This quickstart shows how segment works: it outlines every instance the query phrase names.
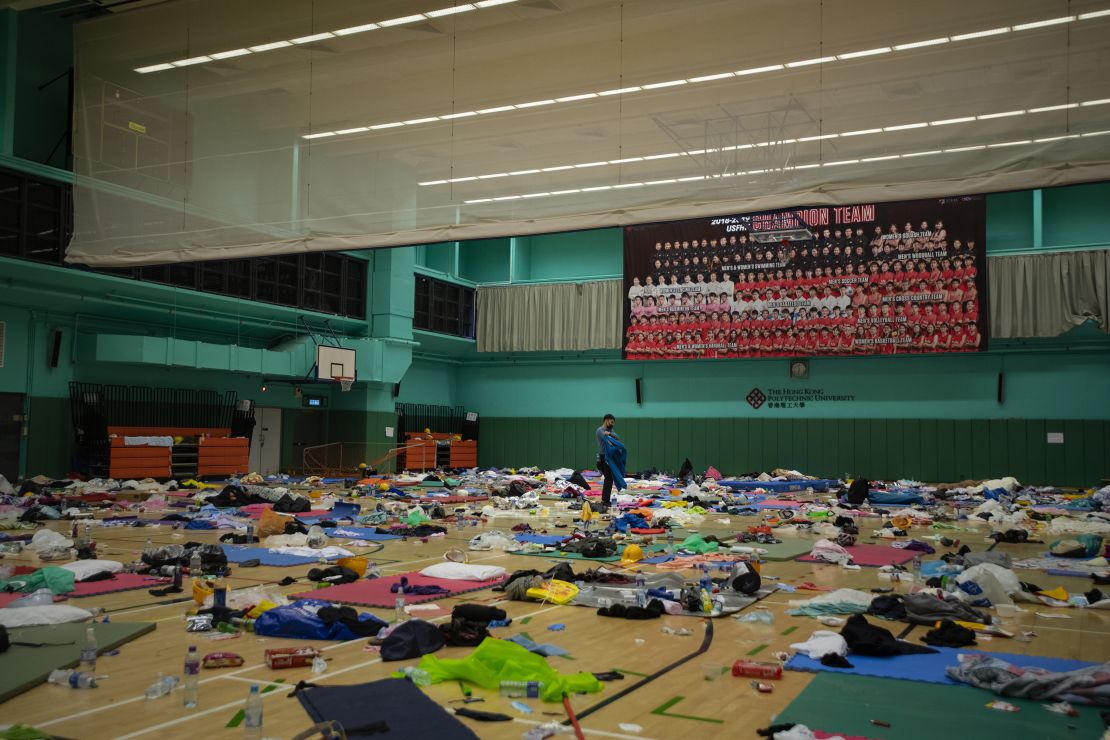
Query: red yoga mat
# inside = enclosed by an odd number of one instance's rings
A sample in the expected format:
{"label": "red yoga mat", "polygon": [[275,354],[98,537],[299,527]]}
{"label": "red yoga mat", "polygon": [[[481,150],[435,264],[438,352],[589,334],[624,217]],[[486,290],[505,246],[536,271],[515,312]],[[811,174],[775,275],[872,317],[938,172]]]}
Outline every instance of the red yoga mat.
{"label": "red yoga mat", "polygon": [[397,594],[390,591],[392,585],[400,582],[402,575],[407,577],[410,586],[440,586],[450,593],[425,595],[405,594],[405,600],[407,604],[427,602],[453,595],[481,590],[497,585],[505,579],[500,578],[488,581],[467,581],[437,578],[422,576],[417,571],[404,574],[386,576],[377,579],[361,580],[327,588],[292,594],[291,599],[312,599],[352,605],[387,608],[394,606]]}
{"label": "red yoga mat", "polygon": [[[844,548],[852,557],[853,563],[866,567],[880,567],[885,565],[902,564],[909,562],[916,556],[925,554],[919,551],[906,549],[900,549],[885,545],[859,544]],[[809,555],[796,558],[800,562],[827,562]]]}
{"label": "red yoga mat", "polygon": [[169,579],[153,577],[134,573],[117,573],[114,578],[99,581],[87,582],[76,582],[74,591],[64,595],[71,597],[79,598],[124,591],[156,587],[168,583]]}

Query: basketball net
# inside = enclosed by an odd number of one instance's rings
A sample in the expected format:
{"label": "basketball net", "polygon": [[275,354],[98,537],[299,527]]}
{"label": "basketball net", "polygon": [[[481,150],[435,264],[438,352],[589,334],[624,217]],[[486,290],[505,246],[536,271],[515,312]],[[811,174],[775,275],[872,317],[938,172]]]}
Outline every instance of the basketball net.
{"label": "basketball net", "polygon": [[335,379],[339,384],[342,392],[347,392],[351,390],[355,379],[354,377],[344,376],[336,376]]}

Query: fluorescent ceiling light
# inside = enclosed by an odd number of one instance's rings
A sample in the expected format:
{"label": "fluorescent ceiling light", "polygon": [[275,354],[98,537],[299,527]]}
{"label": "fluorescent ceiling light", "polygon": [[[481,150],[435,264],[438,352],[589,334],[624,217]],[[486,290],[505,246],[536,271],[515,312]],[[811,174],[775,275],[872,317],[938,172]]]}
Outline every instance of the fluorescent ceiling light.
{"label": "fluorescent ceiling light", "polygon": [[939,120],[930,122],[930,126],[937,126],[961,123],[968,122],[976,120],[974,116],[967,116],[956,118]]}
{"label": "fluorescent ceiling light", "polygon": [[403,25],[427,19],[424,14],[415,14],[377,22],[383,28]]}
{"label": "fluorescent ceiling light", "polygon": [[942,153],[942,150],[931,150],[929,151],[925,151],[903,154],[900,158],[911,158],[923,156],[928,156]]}
{"label": "fluorescent ceiling light", "polygon": [[952,41],[957,41],[968,40],[1004,34],[1010,32],[1010,27],[1003,27],[951,36]]}
{"label": "fluorescent ceiling light", "polygon": [[889,53],[892,51],[891,47],[881,47],[873,49],[860,51],[840,54],[837,55],[837,59],[842,60],[873,56]]}
{"label": "fluorescent ceiling light", "polygon": [[605,161],[595,161],[595,162],[575,164],[574,167],[577,168],[590,168],[605,165],[609,163]]}
{"label": "fluorescent ceiling light", "polygon": [[594,186],[590,187],[582,188],[582,192],[591,192],[602,191],[611,189],[611,186],[605,185],[607,186]]}
{"label": "fluorescent ceiling light", "polygon": [[996,143],[988,145],[988,148],[998,148],[1030,144],[1032,140],[1019,140],[1017,141],[1013,141],[1000,143]]}
{"label": "fluorescent ceiling light", "polygon": [[1076,20],[1076,16],[1064,16],[1055,18],[1021,24],[1013,26],[1013,31],[1022,31],[1062,24],[1071,22]]}
{"label": "fluorescent ceiling light", "polygon": [[827,56],[811,59],[785,63],[786,68],[794,68],[837,61],[835,56]]}
{"label": "fluorescent ceiling light", "polygon": [[345,135],[364,132],[368,131],[370,127],[364,126],[352,128],[339,130],[334,131],[335,135]]}
{"label": "fluorescent ceiling light", "polygon": [[680,79],[678,80],[674,80],[656,83],[647,84],[642,86],[642,89],[647,90],[657,89],[678,86],[688,84],[687,79]]}
{"label": "fluorescent ceiling light", "polygon": [[426,117],[414,119],[411,119],[403,121],[403,125],[415,125],[432,122],[440,119],[438,116],[433,116],[431,117]]}
{"label": "fluorescent ceiling light", "polygon": [[538,169],[528,169],[524,170],[514,171],[507,174],[514,176],[533,174],[539,173],[541,171]]}
{"label": "fluorescent ceiling light", "polygon": [[324,32],[316,34],[290,39],[291,43],[296,44],[305,44],[325,40],[331,38],[335,38],[334,34],[330,32]]}
{"label": "fluorescent ceiling light", "polygon": [[557,102],[553,99],[546,99],[544,100],[532,101],[515,105],[514,107],[518,109],[522,109],[545,106]]}
{"label": "fluorescent ceiling light", "polygon": [[873,134],[882,132],[883,128],[871,128],[873,129],[868,129],[845,132],[841,133],[840,136],[845,137]]}
{"label": "fluorescent ceiling light", "polygon": [[1110,98],[1106,98],[1104,99],[1100,99],[1082,102],[1080,106],[1086,107],[1090,106],[1101,105],[1110,103]]}
{"label": "fluorescent ceiling light", "polygon": [[417,185],[424,186],[429,186],[445,184],[449,181],[446,180],[436,180],[432,181],[421,182]]}
{"label": "fluorescent ceiling light", "polygon": [[836,138],[840,135],[837,133],[832,133],[828,134],[818,135],[812,136],[804,137],[800,137],[796,140],[799,142],[805,142],[828,139]]}
{"label": "fluorescent ceiling light", "polygon": [[174,65],[167,63],[162,63],[136,68],[134,71],[141,74],[146,74],[159,71],[174,69]]}
{"label": "fluorescent ceiling light", "polygon": [[249,49],[243,48],[242,48],[219,52],[211,53],[209,56],[214,60],[220,60],[248,55],[252,53]]}
{"label": "fluorescent ceiling light", "polygon": [[507,111],[516,109],[511,105],[505,105],[489,108],[483,109],[479,109],[477,112],[480,114],[489,114]]}
{"label": "fluorescent ceiling light", "polygon": [[470,3],[466,3],[451,7],[443,8],[438,10],[428,11],[425,15],[434,18],[446,16],[470,11],[476,9],[475,5]]}
{"label": "fluorescent ceiling light", "polygon": [[249,47],[252,52],[261,52],[292,46],[292,44],[288,41],[283,40]]}
{"label": "fluorescent ceiling light", "polygon": [[541,169],[542,172],[548,172],[569,170],[574,168],[573,165],[557,165],[559,166],[546,167]]}
{"label": "fluorescent ceiling light", "polygon": [[444,120],[449,120],[468,117],[476,116],[478,112],[474,111],[466,111],[462,112],[454,113],[441,116],[439,117]]}
{"label": "fluorescent ceiling light", "polygon": [[640,187],[645,184],[641,182],[630,182],[628,183],[624,183],[613,186],[613,189],[625,189],[629,188]]}
{"label": "fluorescent ceiling light", "polygon": [[379,24],[374,23],[361,24],[363,25],[354,26],[336,30],[334,33],[337,36],[346,36],[366,32],[380,28]]}
{"label": "fluorescent ceiling light", "polygon": [[734,73],[730,72],[725,72],[723,73],[713,74],[702,76],[689,78],[688,82],[695,83],[706,82],[734,77]]}
{"label": "fluorescent ceiling light", "polygon": [[931,46],[944,44],[950,41],[949,37],[941,37],[927,40],[896,45],[892,48],[896,51],[902,51]]}
{"label": "fluorescent ceiling light", "polygon": [[1028,113],[1036,113],[1045,112],[1075,108],[1079,106],[1079,103],[1070,103],[1066,104],[1063,104],[1051,106],[1029,109]]}
{"label": "fluorescent ceiling light", "polygon": [[373,125],[369,127],[372,130],[377,130],[401,127],[405,125],[403,122],[390,122],[388,123]]}
{"label": "fluorescent ceiling light", "polygon": [[999,113],[983,114],[976,117],[980,120],[985,120],[1015,116],[1024,114],[1025,110],[1016,110],[1012,111],[1000,112]]}
{"label": "fluorescent ceiling light", "polygon": [[170,63],[175,67],[185,67],[203,63],[205,62],[212,61],[211,57],[204,55],[175,61]]}
{"label": "fluorescent ceiling light", "polygon": [[308,139],[315,139],[328,137],[335,136],[336,132],[328,131],[330,132],[322,132],[305,135],[301,138]]}
{"label": "fluorescent ceiling light", "polygon": [[737,76],[743,76],[768,72],[772,71],[781,70],[784,68],[784,64],[775,64],[753,68],[738,70],[734,73]]}
{"label": "fluorescent ceiling light", "polygon": [[486,8],[516,2],[516,0],[481,0],[475,3],[476,6],[480,8]]}
{"label": "fluorescent ceiling light", "polygon": [[885,127],[882,129],[886,132],[890,132],[928,127],[928,124],[924,122],[917,122],[919,123],[914,123]]}
{"label": "fluorescent ceiling light", "polygon": [[582,94],[557,98],[556,102],[562,103],[575,101],[598,97],[596,93],[586,93]]}
{"label": "fluorescent ceiling light", "polygon": [[1110,9],[1105,9],[1107,10],[1094,11],[1086,13],[1080,14],[1076,17],[1080,20],[1085,20],[1108,16],[1110,16]]}
{"label": "fluorescent ceiling light", "polygon": [[811,163],[809,164],[794,165],[792,169],[798,170],[816,168],[821,166],[820,163]]}
{"label": "fluorescent ceiling light", "polygon": [[598,96],[604,96],[621,95],[639,91],[643,88],[639,86],[630,86],[621,88],[598,92]]}
{"label": "fluorescent ceiling light", "polygon": [[841,165],[858,163],[860,161],[857,159],[849,159],[848,160],[844,160],[829,162],[825,162],[821,165],[827,167],[830,166],[839,166]]}
{"label": "fluorescent ceiling light", "polygon": [[474,181],[478,179],[477,177],[465,177],[453,178],[450,182],[463,182]]}
{"label": "fluorescent ceiling light", "polygon": [[964,152],[969,151],[982,150],[987,147],[984,145],[978,145],[976,146],[968,146],[964,147],[950,148],[943,150],[946,153]]}
{"label": "fluorescent ceiling light", "polygon": [[1083,138],[1090,137],[1099,136],[1103,135],[1110,134],[1110,130],[1102,130],[1098,131],[1088,132],[1081,135]]}
{"label": "fluorescent ceiling light", "polygon": [[1034,143],[1044,143],[1076,138],[1080,138],[1080,134],[1069,134],[1067,135],[1062,135],[1050,137],[1034,139]]}
{"label": "fluorescent ceiling light", "polygon": [[551,195],[561,195],[572,194],[582,192],[578,189],[568,189],[566,190],[552,191]]}
{"label": "fluorescent ceiling light", "polygon": [[479,180],[500,178],[509,176],[510,173],[504,172],[502,173],[497,173],[485,175],[479,175],[478,178]]}
{"label": "fluorescent ceiling light", "polygon": [[670,153],[666,153],[654,155],[648,155],[643,158],[646,160],[654,160],[672,158],[677,157],[683,154],[680,152],[672,152]]}
{"label": "fluorescent ceiling light", "polygon": [[885,156],[880,156],[874,157],[864,158],[859,161],[863,162],[869,162],[884,161],[894,159],[898,159],[900,155],[887,155]]}

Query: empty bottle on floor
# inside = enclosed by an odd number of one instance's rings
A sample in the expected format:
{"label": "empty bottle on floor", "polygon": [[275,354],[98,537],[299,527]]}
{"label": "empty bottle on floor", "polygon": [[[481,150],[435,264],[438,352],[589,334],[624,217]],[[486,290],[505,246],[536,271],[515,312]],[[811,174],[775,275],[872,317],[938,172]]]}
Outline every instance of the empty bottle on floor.
{"label": "empty bottle on floor", "polygon": [[646,582],[646,577],[641,571],[637,571],[635,576],[636,598],[636,605],[641,608],[646,606],[648,602],[648,598]]}
{"label": "empty bottle on floor", "polygon": [[87,673],[69,669],[58,669],[51,672],[47,679],[49,683],[74,688],[93,688],[97,687],[95,676]]}
{"label": "empty bottle on floor", "polygon": [[407,619],[407,615],[405,611],[405,599],[403,586],[399,586],[395,600],[395,618],[397,622],[402,622]]}
{"label": "empty bottle on floor", "polygon": [[400,671],[404,676],[414,684],[421,687],[431,685],[432,682],[430,674],[426,671],[414,666],[406,666]]}
{"label": "empty bottle on floor", "polygon": [[184,682],[183,703],[186,708],[195,708],[198,703],[198,688],[200,665],[200,660],[198,655],[196,646],[190,646],[184,664]]}
{"label": "empty bottle on floor", "polygon": [[199,548],[195,548],[192,553],[189,560],[189,565],[190,577],[194,579],[201,577],[203,570],[202,558],[199,552]]}
{"label": "empty bottle on floor", "polygon": [[80,650],[80,665],[81,669],[90,673],[95,673],[98,648],[95,630],[93,627],[87,627],[85,639]]}
{"label": "empty bottle on floor", "polygon": [[145,692],[146,699],[156,699],[167,695],[172,692],[179,682],[178,676],[165,676],[159,671],[156,681],[149,686]]}
{"label": "empty bottle on floor", "polygon": [[511,697],[539,698],[543,686],[542,682],[532,681],[506,681],[500,681],[500,692],[502,696]]}
{"label": "empty bottle on floor", "polygon": [[261,740],[263,723],[263,701],[257,684],[251,684],[244,708],[244,740]]}

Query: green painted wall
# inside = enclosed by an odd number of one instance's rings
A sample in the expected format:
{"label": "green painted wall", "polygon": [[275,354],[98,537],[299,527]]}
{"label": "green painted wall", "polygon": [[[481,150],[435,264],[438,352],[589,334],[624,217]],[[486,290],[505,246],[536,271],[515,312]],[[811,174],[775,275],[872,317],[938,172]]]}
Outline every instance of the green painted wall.
{"label": "green painted wall", "polygon": [[459,243],[459,259],[460,269],[457,276],[469,281],[477,283],[502,282],[508,280],[510,259],[510,238],[479,240]]}
{"label": "green painted wall", "polygon": [[623,231],[618,228],[613,228],[536,236],[520,239],[530,256],[530,269],[526,279],[537,281],[556,280],[577,277],[604,276],[618,276],[623,274]]}
{"label": "green painted wall", "polygon": [[68,167],[65,142],[69,120],[69,83],[66,75],[73,63],[73,14],[62,12],[58,6],[22,10],[17,14],[18,24],[16,53],[14,155],[21,158],[62,168]]}
{"label": "green painted wall", "polygon": [[1044,243],[1048,245],[1071,246],[1104,245],[1110,242],[1110,183],[1100,183],[1047,189],[1043,191],[1044,219]]}
{"label": "green painted wall", "polygon": [[[720,417],[699,419],[618,418],[617,430],[629,448],[629,469],[634,471],[652,467],[675,471],[687,456],[698,471],[712,465],[725,472],[741,473],[788,466],[821,477],[859,476],[875,479],[914,478],[929,481],[954,481],[1012,475],[1024,483],[1087,486],[1110,474],[1110,420],[1019,419],[977,420],[927,419],[777,419]],[[597,416],[554,419],[539,417],[500,418],[482,417],[479,450],[480,465],[593,467],[596,454],[595,432]],[[1063,432],[1065,444],[1046,444],[1046,432]]]}

